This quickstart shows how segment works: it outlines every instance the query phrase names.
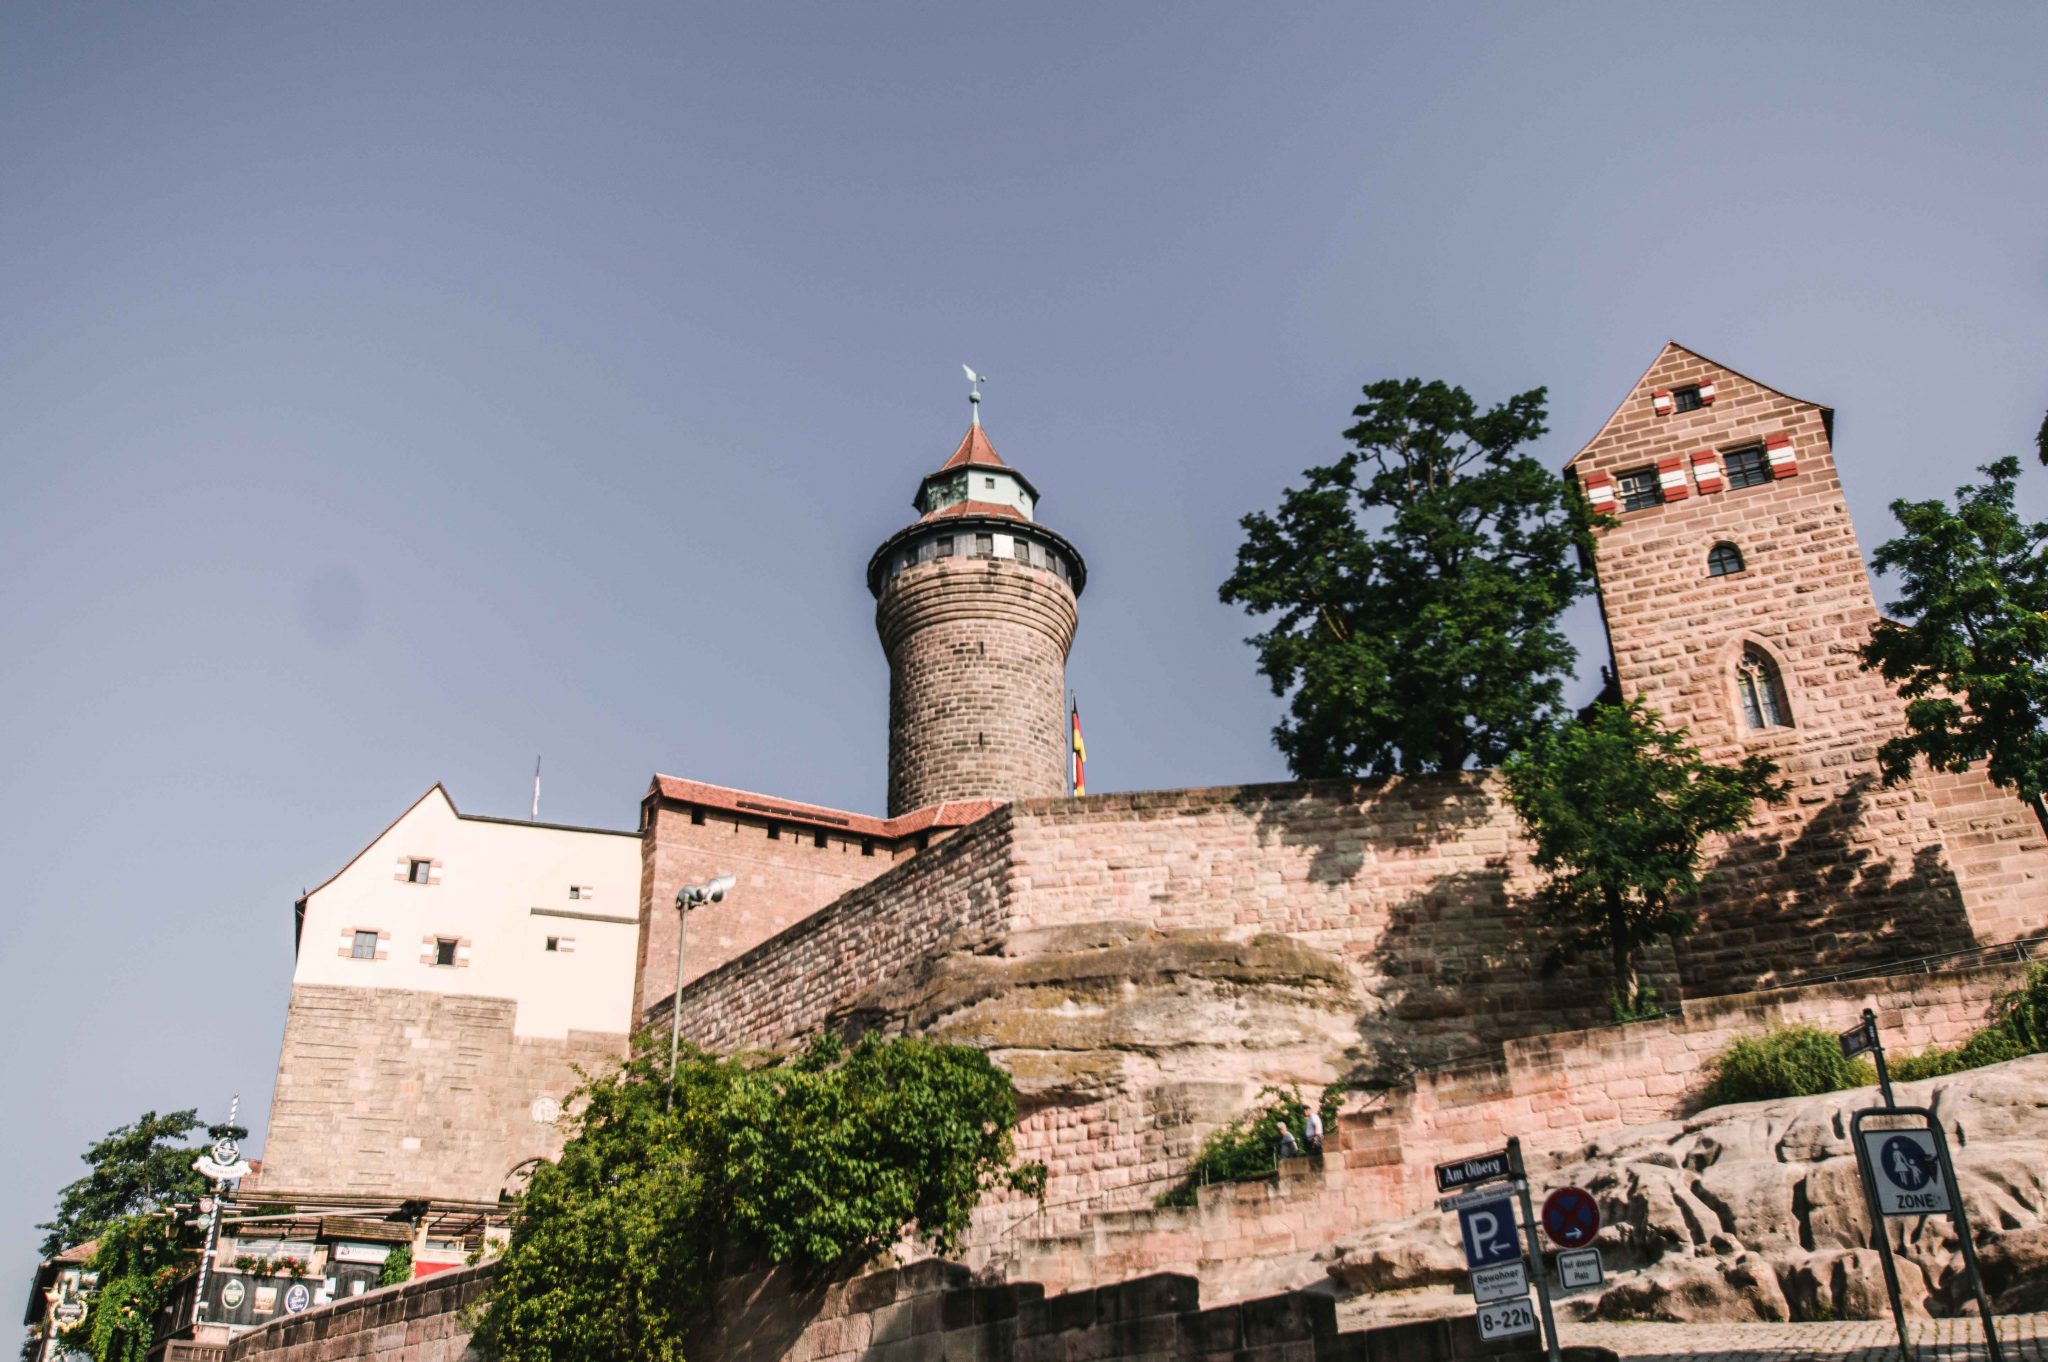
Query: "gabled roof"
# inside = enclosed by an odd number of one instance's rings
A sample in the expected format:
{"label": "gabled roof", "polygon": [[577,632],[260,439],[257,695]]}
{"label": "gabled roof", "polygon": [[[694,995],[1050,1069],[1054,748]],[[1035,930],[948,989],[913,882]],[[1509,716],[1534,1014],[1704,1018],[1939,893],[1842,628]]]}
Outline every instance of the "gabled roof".
{"label": "gabled roof", "polygon": [[1666,342],[1597,431],[1564,466],[1567,471],[1589,450],[1601,441],[1641,393],[1650,375],[1674,351],[1793,401],[1817,408],[1823,412],[1831,431],[1833,408],[1799,398],[1681,344],[1674,339]]}
{"label": "gabled roof", "polygon": [[710,809],[714,809],[765,820],[783,821],[820,830],[895,841],[936,828],[961,827],[976,821],[1000,807],[1003,801],[983,800],[945,802],[886,819],[656,773],[648,795]]}

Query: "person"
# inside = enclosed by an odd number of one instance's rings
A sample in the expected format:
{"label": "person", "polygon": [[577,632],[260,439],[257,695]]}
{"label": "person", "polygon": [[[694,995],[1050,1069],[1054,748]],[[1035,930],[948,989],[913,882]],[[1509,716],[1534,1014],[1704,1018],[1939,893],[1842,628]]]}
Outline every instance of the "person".
{"label": "person", "polygon": [[1283,1160],[1299,1157],[1300,1151],[1290,1127],[1282,1121],[1279,1125],[1279,1142],[1278,1157]]}
{"label": "person", "polygon": [[1322,1120],[1319,1110],[1315,1107],[1308,1107],[1305,1119],[1305,1142],[1308,1153],[1312,1156],[1321,1157],[1323,1150],[1324,1133]]}

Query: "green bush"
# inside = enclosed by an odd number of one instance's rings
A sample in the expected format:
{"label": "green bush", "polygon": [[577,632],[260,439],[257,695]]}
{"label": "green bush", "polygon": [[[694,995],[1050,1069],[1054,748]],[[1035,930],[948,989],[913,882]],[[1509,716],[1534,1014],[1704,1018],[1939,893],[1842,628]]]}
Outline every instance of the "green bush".
{"label": "green bush", "polygon": [[1934,1046],[1918,1053],[1900,1057],[1887,1061],[1890,1075],[1894,1082],[1909,1082],[1952,1074],[1974,1066],[1963,1061],[1963,1047],[1949,1048]]}
{"label": "green bush", "polygon": [[1865,1061],[1844,1059],[1836,1035],[1811,1026],[1775,1028],[1758,1038],[1739,1037],[1711,1060],[1713,1076],[1703,1099],[1706,1106],[1826,1093],[1868,1085],[1876,1081],[1873,1067]]}
{"label": "green bush", "polygon": [[1991,1007],[1991,1024],[1972,1035],[1961,1047],[1952,1048],[1935,1047],[1890,1061],[1890,1075],[1896,1082],[1908,1082],[1951,1074],[2017,1058],[2048,1048],[2048,966],[2032,965],[2022,986],[2001,996]]}
{"label": "green bush", "polygon": [[412,1280],[414,1261],[410,1244],[403,1244],[393,1248],[382,1263],[377,1286],[382,1287],[401,1284]]}
{"label": "green bush", "polygon": [[[1285,1122],[1306,1154],[1304,1138],[1307,1104],[1298,1088],[1266,1087],[1259,1094],[1264,1104],[1209,1135],[1184,1180],[1157,1199],[1160,1206],[1194,1206],[1199,1187],[1209,1183],[1253,1181],[1270,1176],[1276,1171],[1280,1124]],[[1331,1137],[1338,1109],[1349,1085],[1334,1084],[1324,1090],[1319,1103],[1326,1141]]]}

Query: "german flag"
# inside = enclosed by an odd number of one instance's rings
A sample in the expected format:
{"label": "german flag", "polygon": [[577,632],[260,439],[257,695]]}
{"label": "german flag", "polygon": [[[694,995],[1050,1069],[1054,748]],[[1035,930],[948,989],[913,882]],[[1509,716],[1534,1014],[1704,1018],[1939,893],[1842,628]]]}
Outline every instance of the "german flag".
{"label": "german flag", "polygon": [[1076,796],[1085,795],[1085,771],[1086,753],[1076,697],[1072,704],[1071,716],[1072,780],[1072,794]]}

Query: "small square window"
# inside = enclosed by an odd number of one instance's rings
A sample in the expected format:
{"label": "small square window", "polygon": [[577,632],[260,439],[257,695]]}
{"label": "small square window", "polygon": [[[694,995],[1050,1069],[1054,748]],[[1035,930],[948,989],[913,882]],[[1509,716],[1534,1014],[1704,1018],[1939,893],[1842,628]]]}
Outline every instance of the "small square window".
{"label": "small square window", "polygon": [[766,833],[769,840],[781,840],[781,829],[779,823],[770,822],[767,826]]}
{"label": "small square window", "polygon": [[993,490],[996,485],[995,479],[991,476],[985,476],[983,480],[984,489]]}
{"label": "small square window", "polygon": [[939,538],[936,542],[935,556],[943,557],[952,556],[954,552],[954,540],[949,536]]}
{"label": "small square window", "polygon": [[379,935],[374,931],[356,930],[353,935],[351,954],[352,958],[362,960],[375,960]]}
{"label": "small square window", "polygon": [[1616,492],[1622,511],[1632,511],[1649,508],[1661,504],[1663,499],[1659,475],[1654,467],[1633,470],[1618,475],[1616,479]]}
{"label": "small square window", "polygon": [[976,557],[994,557],[994,538],[992,533],[976,534],[974,552]]}
{"label": "small square window", "polygon": [[568,896],[571,901],[579,900],[581,896],[581,887],[573,885],[569,887]]}
{"label": "small square window", "polygon": [[863,839],[861,847],[861,855],[869,857],[875,856],[875,844],[873,839]]}
{"label": "small square window", "polygon": [[558,952],[560,947],[560,937],[550,936],[546,938],[545,949],[548,952]]}
{"label": "small square window", "polygon": [[453,967],[457,962],[457,951],[458,943],[456,939],[441,938],[436,940],[435,953],[435,965],[439,967]]}
{"label": "small square window", "polygon": [[426,884],[430,882],[432,864],[430,860],[413,858],[409,861],[408,878],[409,882],[417,884]]}
{"label": "small square window", "polygon": [[1675,412],[1682,413],[1700,409],[1704,405],[1699,385],[1690,385],[1674,389],[1672,394]]}
{"label": "small square window", "polygon": [[1754,445],[1724,453],[1723,460],[1727,485],[1731,489],[1740,489],[1760,485],[1773,480],[1764,446]]}
{"label": "small square window", "polygon": [[690,812],[690,821],[693,826],[703,826],[706,820],[704,810],[700,807],[693,807]]}
{"label": "small square window", "polygon": [[1031,560],[1030,544],[1022,538],[1013,539],[1013,555],[1017,561],[1029,564]]}
{"label": "small square window", "polygon": [[828,834],[823,831],[818,831],[814,833],[814,846],[818,848],[824,848],[828,846]]}

